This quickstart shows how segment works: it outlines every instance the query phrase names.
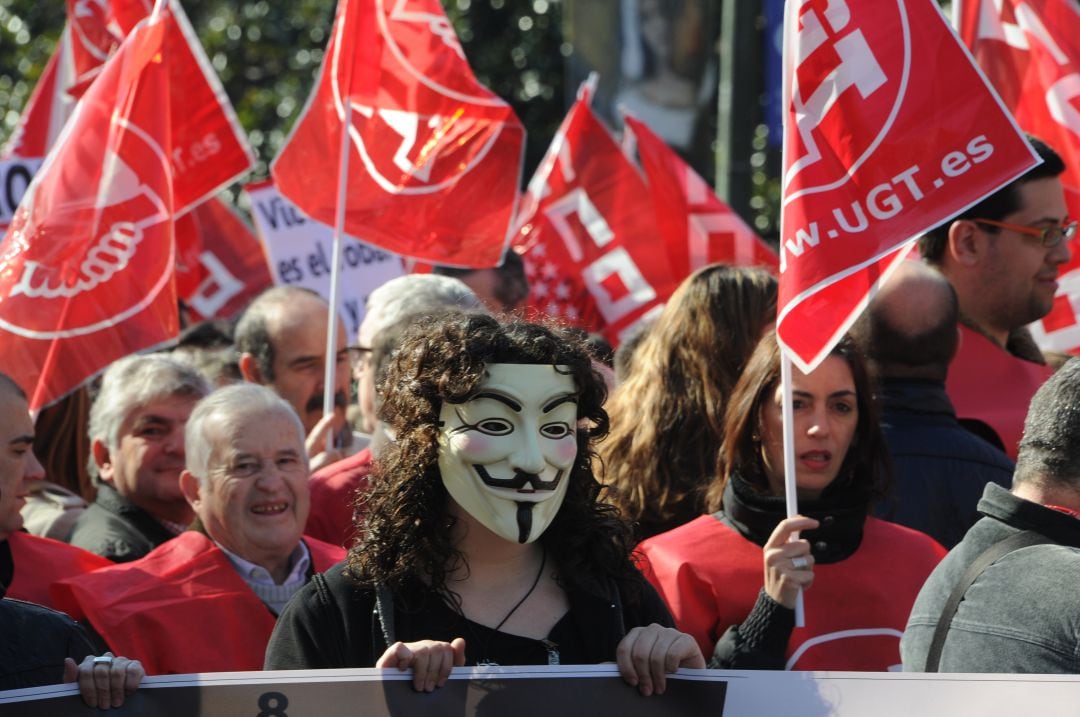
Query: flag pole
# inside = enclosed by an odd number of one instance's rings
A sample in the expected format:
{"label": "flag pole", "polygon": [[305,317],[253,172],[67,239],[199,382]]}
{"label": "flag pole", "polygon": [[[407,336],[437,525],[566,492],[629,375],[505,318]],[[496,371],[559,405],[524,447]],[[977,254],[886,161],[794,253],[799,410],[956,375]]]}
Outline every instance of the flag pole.
{"label": "flag pole", "polygon": [[156,22],[164,10],[164,7],[169,0],[155,0],[155,2],[149,19],[148,24],[152,24]]}
{"label": "flag pole", "polygon": [[[336,201],[336,217],[333,238],[327,335],[327,343],[324,380],[324,400],[323,404],[324,416],[333,412],[334,407],[337,331],[338,326],[337,311],[339,296],[346,199],[348,165],[349,161],[349,130],[351,126],[352,102],[346,97],[342,127],[339,160],[338,191]],[[334,435],[331,431],[327,436],[326,451],[332,451]]]}
{"label": "flag pole", "polygon": [[[783,425],[784,474],[786,507],[787,518],[791,518],[798,514],[795,458],[794,451],[793,398],[792,383],[792,363],[786,351],[781,350],[782,421]],[[803,595],[801,588],[796,598],[795,613],[795,627],[805,627]],[[794,541],[799,539],[798,533],[794,533],[789,540]]]}

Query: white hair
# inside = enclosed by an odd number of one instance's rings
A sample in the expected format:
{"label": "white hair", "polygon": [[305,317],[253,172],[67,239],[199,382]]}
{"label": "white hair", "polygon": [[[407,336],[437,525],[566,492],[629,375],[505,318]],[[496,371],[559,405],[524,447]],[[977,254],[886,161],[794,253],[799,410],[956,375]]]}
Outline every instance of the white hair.
{"label": "white hair", "polygon": [[[301,446],[305,444],[305,432],[301,421],[292,406],[271,389],[261,385],[243,382],[220,388],[204,398],[194,408],[185,427],[185,453],[186,469],[204,484],[209,472],[210,455],[213,447],[215,429],[227,433],[235,430],[235,426],[255,415],[272,411],[282,413],[290,417],[295,425],[298,439]],[[307,454],[301,450],[303,462],[307,468]]]}
{"label": "white hair", "polygon": [[453,309],[486,311],[481,301],[465,283],[456,278],[430,274],[410,274],[393,279],[380,286],[369,295],[366,304],[366,312],[360,332],[371,340],[387,327],[407,316],[414,316]]}
{"label": "white hair", "polygon": [[[89,413],[88,433],[90,441],[102,441],[110,452],[118,450],[121,427],[131,412],[154,401],[174,397],[188,397],[199,399],[210,393],[211,387],[199,371],[169,356],[162,354],[128,356],[113,362],[104,373],[100,389]],[[97,476],[96,464],[90,459],[91,472]]]}

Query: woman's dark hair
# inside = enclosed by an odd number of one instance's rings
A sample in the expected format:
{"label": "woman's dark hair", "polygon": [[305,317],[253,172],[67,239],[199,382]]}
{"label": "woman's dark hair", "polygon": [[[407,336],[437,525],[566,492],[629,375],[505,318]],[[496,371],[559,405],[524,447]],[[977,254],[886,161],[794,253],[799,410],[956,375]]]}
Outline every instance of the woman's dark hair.
{"label": "woman's dark hair", "polygon": [[462,314],[424,319],[409,329],[392,357],[380,393],[384,397],[378,413],[395,437],[378,458],[372,480],[372,491],[363,503],[362,539],[349,552],[350,573],[363,584],[382,583],[394,589],[418,579],[444,591],[448,574],[467,565],[467,559],[451,542],[454,519],[448,511],[448,495],[439,473],[439,417],[443,402],[463,403],[476,393],[485,378],[487,364],[512,363],[566,366],[576,385],[579,426],[577,432],[578,452],[561,509],[539,540],[558,567],[559,582],[565,587],[593,588],[608,576],[632,595],[636,569],[631,561],[631,532],[614,507],[600,500],[602,487],[593,475],[591,440],[607,433],[606,385],[593,367],[588,348],[580,335],[555,327],[517,321],[502,323],[486,314]]}
{"label": "woman's dark hair", "polygon": [[[769,486],[762,459],[760,440],[762,410],[767,400],[772,401],[780,381],[780,351],[774,332],[768,332],[758,344],[732,394],[725,416],[725,435],[717,463],[717,476],[709,487],[706,500],[708,511],[713,512],[721,509],[724,490],[731,475],[737,474],[763,493],[768,493]],[[843,358],[850,369],[855,387],[858,416],[855,432],[836,479],[826,490],[826,495],[835,491],[855,492],[870,503],[886,493],[891,476],[888,452],[881,429],[872,383],[863,358],[850,338],[845,336],[828,355]]]}

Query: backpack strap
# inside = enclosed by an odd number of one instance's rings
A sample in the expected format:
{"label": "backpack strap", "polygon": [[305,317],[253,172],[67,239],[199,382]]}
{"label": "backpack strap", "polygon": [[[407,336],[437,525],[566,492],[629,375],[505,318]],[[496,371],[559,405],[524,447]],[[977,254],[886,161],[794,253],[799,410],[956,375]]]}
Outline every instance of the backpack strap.
{"label": "backpack strap", "polygon": [[969,588],[990,565],[1009,553],[1022,548],[1040,544],[1050,544],[1056,542],[1035,531],[1027,530],[1015,534],[992,545],[984,551],[973,561],[957,583],[949,597],[938,620],[926,658],[925,672],[938,672],[942,653],[947,636],[960,604]]}

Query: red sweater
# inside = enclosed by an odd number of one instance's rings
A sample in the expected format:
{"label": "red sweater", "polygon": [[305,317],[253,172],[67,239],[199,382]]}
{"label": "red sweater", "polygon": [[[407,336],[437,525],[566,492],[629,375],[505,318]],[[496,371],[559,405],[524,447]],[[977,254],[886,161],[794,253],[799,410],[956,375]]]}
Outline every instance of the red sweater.
{"label": "red sweater", "polygon": [[[161,674],[261,670],[266,646],[277,620],[236,571],[226,555],[204,534],[189,530],[140,559],[59,582],[52,591],[60,607],[77,619],[87,619],[115,653],[140,660],[148,674]],[[305,537],[315,571],[322,572],[344,558],[344,549]]]}
{"label": "red sweater", "polygon": [[354,506],[358,493],[368,491],[369,476],[372,471],[372,456],[370,448],[365,448],[356,454],[325,467],[313,474],[309,482],[311,507],[305,531],[307,535],[335,545],[341,545],[347,548],[356,537],[354,521]]}
{"label": "red sweater", "polygon": [[[864,671],[899,670],[899,642],[912,606],[923,583],[946,551],[922,533],[872,518],[867,518],[860,547],[849,557],[836,563],[815,565],[815,584],[804,594],[806,627],[793,630],[787,649],[788,669]],[[706,656],[712,654],[715,643],[728,627],[743,622],[753,607],[763,583],[763,549],[708,514],[681,527],[645,541],[639,549],[647,559],[641,569],[667,603],[679,628],[695,637]]]}

